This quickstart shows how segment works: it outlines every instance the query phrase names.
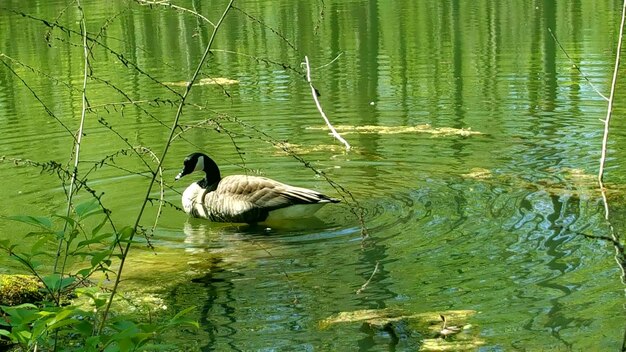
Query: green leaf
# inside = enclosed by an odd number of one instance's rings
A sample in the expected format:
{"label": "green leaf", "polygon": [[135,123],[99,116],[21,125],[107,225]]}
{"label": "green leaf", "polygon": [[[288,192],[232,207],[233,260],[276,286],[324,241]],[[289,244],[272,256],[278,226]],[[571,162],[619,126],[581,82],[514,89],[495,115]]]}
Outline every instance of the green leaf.
{"label": "green leaf", "polygon": [[16,333],[16,336],[17,334],[19,340],[26,341],[30,339],[32,335],[30,331],[22,330],[21,330]]}
{"label": "green leaf", "polygon": [[178,325],[182,324],[194,326],[194,327],[199,328],[199,323],[186,317],[189,313],[195,310],[196,308],[195,306],[191,306],[181,311],[174,316],[169,322],[170,325]]}
{"label": "green leaf", "polygon": [[85,341],[85,346],[87,351],[98,351],[102,350],[98,345],[102,345],[100,347],[105,347],[108,342],[108,340],[106,340],[106,336],[90,336],[92,337],[88,337]]}
{"label": "green leaf", "polygon": [[39,237],[36,242],[31,246],[30,251],[33,255],[38,254],[47,254],[47,252],[45,251],[40,251],[43,246],[51,242],[49,238],[45,237]]}
{"label": "green leaf", "polygon": [[84,268],[79,270],[74,274],[77,276],[83,277],[84,278],[88,276],[91,272],[92,268],[91,267],[89,268]]}
{"label": "green leaf", "polygon": [[76,278],[74,277],[66,277],[61,280],[61,289],[63,289],[67,287],[76,281]]}
{"label": "green leaf", "polygon": [[70,217],[63,215],[58,215],[58,214],[53,216],[63,220],[71,227],[73,227],[77,225],[77,221],[74,219]]}
{"label": "green leaf", "polygon": [[24,215],[18,215],[12,216],[7,217],[7,219],[20,222],[50,230],[51,230],[52,226],[52,220],[47,217],[32,216]]}
{"label": "green leaf", "polygon": [[42,278],[45,285],[53,291],[58,291],[63,289],[75,282],[75,277],[65,277],[61,278],[60,274],[51,274],[53,275],[45,276]]}
{"label": "green leaf", "polygon": [[87,321],[83,320],[84,321],[81,321],[75,325],[76,330],[80,332],[83,336],[91,336],[94,330],[93,324]]}
{"label": "green leaf", "polygon": [[91,199],[76,205],[75,209],[75,213],[80,217],[78,218],[84,219],[90,216],[98,214],[103,213],[102,209],[101,209],[100,205],[96,199]]}
{"label": "green leaf", "polygon": [[99,243],[104,243],[104,241],[102,240],[109,238],[113,236],[113,233],[107,233],[92,238],[87,240],[80,241],[77,245],[78,248],[83,247],[90,244]]}
{"label": "green leaf", "polygon": [[11,326],[15,327],[28,324],[35,320],[39,318],[38,314],[37,307],[29,303],[19,305],[15,306],[0,306],[3,311],[10,316],[10,320]]}
{"label": "green leaf", "polygon": [[74,325],[75,326],[79,321],[79,320],[72,318],[68,319],[64,319],[60,321],[58,321],[50,325],[47,326],[48,330],[52,330],[60,328],[66,326],[70,325]]}
{"label": "green leaf", "polygon": [[3,329],[0,329],[0,336],[10,337],[11,336],[11,332],[8,331]]}
{"label": "green leaf", "polygon": [[19,305],[13,306],[0,306],[0,310],[1,309],[5,311],[15,309],[25,309],[23,308],[37,309],[37,306],[31,303],[24,303]]}
{"label": "green leaf", "polygon": [[127,338],[116,339],[117,343],[119,347],[120,351],[130,351],[134,350],[136,346],[135,345],[130,338],[127,337]]}
{"label": "green leaf", "polygon": [[108,218],[104,217],[101,223],[96,226],[92,231],[92,236],[96,236],[97,234],[102,228],[106,223]]}
{"label": "green leaf", "polygon": [[17,245],[15,244],[11,244],[11,241],[7,239],[3,240],[0,240],[0,248],[1,248],[9,252],[9,255]]}
{"label": "green leaf", "polygon": [[49,326],[53,325],[58,322],[63,320],[73,314],[75,312],[71,309],[64,309],[59,312],[51,319],[47,322],[48,327]]}
{"label": "green leaf", "polygon": [[96,252],[92,254],[91,265],[94,267],[98,265],[100,263],[111,254],[111,251],[109,250],[103,250],[105,251]]}
{"label": "green leaf", "polygon": [[91,298],[95,298],[95,294],[100,291],[95,287],[80,287],[75,290],[75,292],[78,297],[83,296],[83,295],[88,297]]}
{"label": "green leaf", "polygon": [[25,238],[32,237],[41,237],[45,238],[49,236],[49,235],[53,235],[56,233],[53,231],[31,231],[24,235]]}
{"label": "green leaf", "polygon": [[61,279],[59,274],[53,274],[51,275],[42,277],[45,286],[53,290],[54,291],[58,285],[58,284],[60,280]]}
{"label": "green leaf", "polygon": [[120,231],[119,236],[120,234],[119,238],[120,242],[124,242],[125,241],[131,237],[134,231],[132,227],[128,226],[126,226]]}

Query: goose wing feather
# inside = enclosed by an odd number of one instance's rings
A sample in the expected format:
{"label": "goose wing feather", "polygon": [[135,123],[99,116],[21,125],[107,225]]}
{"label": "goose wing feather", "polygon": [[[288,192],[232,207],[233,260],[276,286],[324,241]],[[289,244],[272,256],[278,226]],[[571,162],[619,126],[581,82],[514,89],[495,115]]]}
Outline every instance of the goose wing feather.
{"label": "goose wing feather", "polygon": [[216,189],[216,195],[224,196],[234,201],[247,203],[251,207],[256,207],[270,210],[284,207],[295,204],[311,204],[331,202],[337,201],[315,191],[303,188],[291,186],[280,182],[263,177],[253,176],[236,175],[223,178]]}

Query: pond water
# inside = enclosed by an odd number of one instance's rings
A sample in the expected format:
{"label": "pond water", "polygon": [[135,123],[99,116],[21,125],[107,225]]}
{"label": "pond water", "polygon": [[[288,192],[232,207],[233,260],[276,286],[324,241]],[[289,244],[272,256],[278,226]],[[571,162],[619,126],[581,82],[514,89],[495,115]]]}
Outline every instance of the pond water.
{"label": "pond water", "polygon": [[[186,132],[174,141],[164,162],[165,200],[177,204],[191,177],[172,182],[187,154],[200,150],[214,157],[224,174],[255,173],[343,198],[342,204],[325,206],[314,219],[261,226],[217,224],[189,217],[172,207],[165,207],[150,239],[153,249],[139,243],[132,251],[121,288],[160,294],[172,313],[194,305],[200,330],[174,330],[170,342],[185,350],[266,351],[414,350],[433,336],[410,325],[377,328],[356,318],[328,323],[340,313],[395,312],[400,316],[468,310],[464,332],[450,338],[481,350],[614,350],[621,348],[624,331],[624,288],[611,244],[581,234],[607,236],[610,230],[596,182],[606,104],[596,89],[608,96],[617,40],[621,3],[614,1],[363,1],[288,1],[251,0],[238,2],[226,17],[201,76],[203,84],[193,87],[181,120]],[[73,136],[80,118],[83,57],[79,36],[62,28],[77,30],[80,17],[72,1],[8,1],[0,9],[0,154],[7,158],[0,166],[0,215],[63,213],[65,194],[57,176],[9,162],[15,158],[69,163]],[[210,37],[212,26],[186,11],[125,1],[84,2],[87,30],[100,40],[92,51],[87,93],[90,105],[81,152],[81,170],[130,145],[147,147],[161,156],[184,84],[192,75]],[[135,221],[149,181],[138,157],[122,155],[88,175],[89,186],[101,193],[116,222],[130,225]],[[623,79],[618,85],[606,176],[612,225],[618,235],[623,233],[626,128]],[[313,79],[326,114],[353,148],[347,152],[330,135],[314,103],[301,63],[306,55],[311,61]],[[226,5],[226,1],[173,1],[216,22]],[[0,237],[27,247],[29,228],[2,219]],[[336,188],[276,145],[280,141],[355,197]],[[147,228],[153,225],[158,209],[154,202],[141,222]],[[5,256],[0,259],[3,273],[22,270]],[[353,211],[361,206],[367,237]],[[549,29],[558,39],[580,71],[555,42]],[[47,26],[57,21],[63,28]]]}

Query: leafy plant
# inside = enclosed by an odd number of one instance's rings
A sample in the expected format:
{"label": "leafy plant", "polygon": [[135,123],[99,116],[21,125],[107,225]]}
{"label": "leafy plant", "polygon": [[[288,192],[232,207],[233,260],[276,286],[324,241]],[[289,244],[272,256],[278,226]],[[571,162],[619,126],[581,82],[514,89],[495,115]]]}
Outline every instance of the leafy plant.
{"label": "leafy plant", "polygon": [[78,295],[90,298],[90,304],[85,307],[81,305],[73,304],[61,307],[50,305],[37,306],[29,303],[11,307],[5,306],[0,306],[6,317],[0,321],[0,335],[9,339],[26,351],[38,349],[48,350],[75,351],[132,351],[145,346],[155,340],[164,332],[171,328],[183,325],[197,327],[197,323],[189,320],[185,317],[194,307],[188,308],[180,312],[168,321],[155,323],[141,323],[128,317],[116,317],[107,321],[106,327],[102,333],[97,333],[98,321],[105,306],[107,298],[100,296],[98,290],[90,288],[78,290]]}

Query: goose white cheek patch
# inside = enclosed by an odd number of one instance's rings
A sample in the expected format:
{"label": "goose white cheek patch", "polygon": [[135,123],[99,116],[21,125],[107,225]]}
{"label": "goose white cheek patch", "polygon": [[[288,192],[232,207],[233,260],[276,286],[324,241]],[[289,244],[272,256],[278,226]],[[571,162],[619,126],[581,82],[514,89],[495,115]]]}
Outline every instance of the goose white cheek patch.
{"label": "goose white cheek patch", "polygon": [[197,162],[196,163],[196,167],[195,165],[194,171],[203,171],[204,169],[204,158],[202,155],[201,157],[199,157]]}

